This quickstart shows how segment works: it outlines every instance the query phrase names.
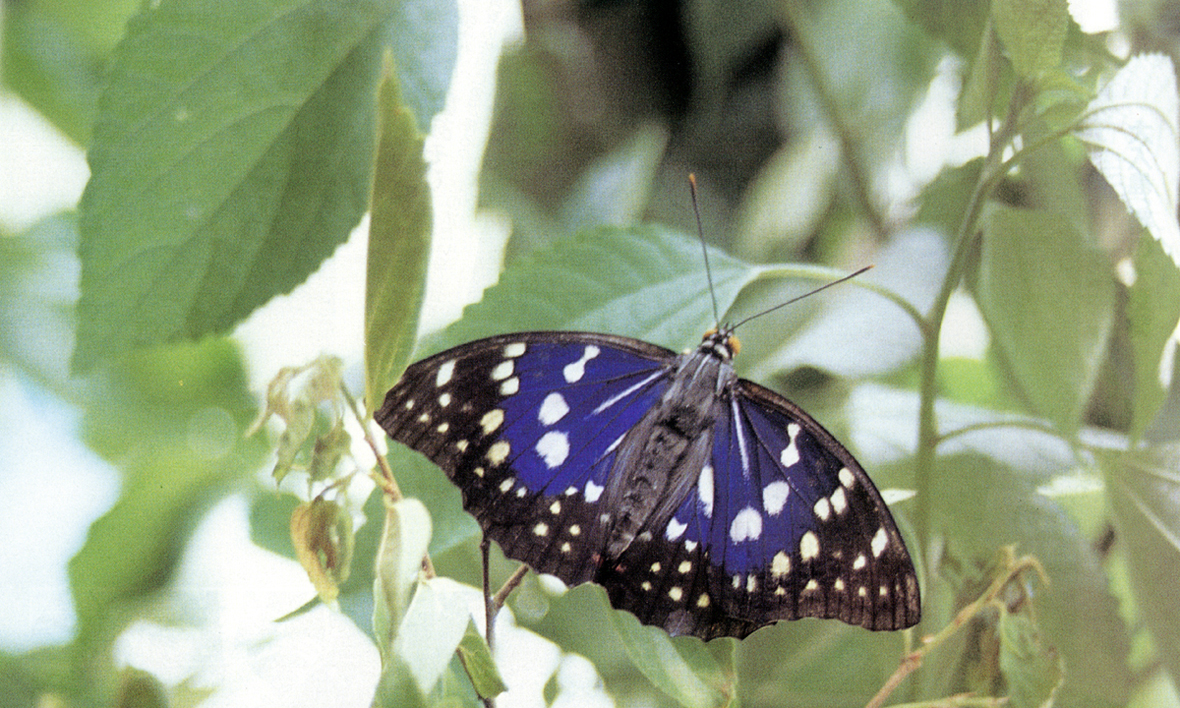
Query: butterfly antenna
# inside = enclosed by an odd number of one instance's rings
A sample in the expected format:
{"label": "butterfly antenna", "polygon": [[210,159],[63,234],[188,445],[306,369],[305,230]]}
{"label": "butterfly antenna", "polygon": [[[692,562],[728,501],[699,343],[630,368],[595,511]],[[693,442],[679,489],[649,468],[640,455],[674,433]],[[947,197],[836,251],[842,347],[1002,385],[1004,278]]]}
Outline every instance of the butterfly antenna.
{"label": "butterfly antenna", "polygon": [[816,294],[826,289],[849,280],[860,275],[874,267],[873,265],[868,265],[850,274],[825,284],[808,292],[749,316],[741,320],[737,323],[731,326],[729,330],[735,330],[740,326],[754,319]]}
{"label": "butterfly antenna", "polygon": [[695,174],[691,173],[688,175],[693,209],[697,227],[699,240],[702,248],[707,279],[712,305],[715,325],[720,326],[720,319],[714,286],[709,262],[708,251],[704,237],[699,205]]}

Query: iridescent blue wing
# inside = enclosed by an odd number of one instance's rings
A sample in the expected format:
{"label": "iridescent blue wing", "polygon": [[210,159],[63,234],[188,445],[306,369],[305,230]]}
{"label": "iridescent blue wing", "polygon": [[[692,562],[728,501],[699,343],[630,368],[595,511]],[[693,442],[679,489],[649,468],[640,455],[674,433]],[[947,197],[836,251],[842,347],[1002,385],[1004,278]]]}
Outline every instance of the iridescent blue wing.
{"label": "iridescent blue wing", "polygon": [[507,556],[526,562],[537,571],[556,575],[572,585],[593,578],[606,533],[595,505],[606,487],[618,443],[668,387],[667,369],[675,353],[639,340],[609,335],[567,332],[534,332],[497,336],[469,343],[412,364],[389,392],[375,419],[393,438],[422,453],[441,467],[461,490],[464,505]]}
{"label": "iridescent blue wing", "polygon": [[920,615],[919,589],[910,557],[887,507],[874,485],[850,453],[810,416],[784,398],[752,382],[741,380],[724,395],[723,407],[714,429],[712,453],[692,490],[662,528],[652,528],[642,542],[634,543],[617,563],[604,568],[598,580],[608,587],[614,606],[630,608],[645,623],[662,625],[674,634],[694,634],[702,637],[743,636],[768,623],[805,617],[835,618],[876,630],[900,629],[917,623]]}

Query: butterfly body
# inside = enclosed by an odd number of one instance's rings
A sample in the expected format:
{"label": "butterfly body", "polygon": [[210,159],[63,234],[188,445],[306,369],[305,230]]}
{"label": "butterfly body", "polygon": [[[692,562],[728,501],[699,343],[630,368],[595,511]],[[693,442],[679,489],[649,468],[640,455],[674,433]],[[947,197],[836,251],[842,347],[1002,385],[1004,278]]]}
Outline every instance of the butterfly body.
{"label": "butterfly body", "polygon": [[676,634],[740,637],[781,618],[832,617],[873,629],[898,629],[918,622],[918,588],[912,562],[885,503],[855,459],[816,421],[784,398],[736,375],[731,362],[738,346],[730,331],[709,332],[697,348],[680,354],[636,339],[594,333],[536,332],[503,335],[465,344],[411,365],[374,416],[393,438],[427,455],[461,488],[465,507],[507,555],[573,585],[591,580],[605,586],[613,606]]}

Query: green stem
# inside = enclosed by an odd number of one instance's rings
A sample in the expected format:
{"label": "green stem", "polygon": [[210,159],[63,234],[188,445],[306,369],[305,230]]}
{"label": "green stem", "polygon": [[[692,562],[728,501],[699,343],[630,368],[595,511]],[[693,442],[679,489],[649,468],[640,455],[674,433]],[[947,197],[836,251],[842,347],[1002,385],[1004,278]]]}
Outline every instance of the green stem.
{"label": "green stem", "polygon": [[[1025,87],[1018,87],[1009,106],[1009,112],[1000,128],[992,137],[984,164],[966,209],[957,234],[955,251],[938,295],[921,325],[924,341],[919,390],[920,397],[919,426],[915,466],[915,485],[918,491],[914,523],[923,548],[935,548],[931,523],[931,495],[937,447],[940,441],[935,409],[941,331],[950,297],[963,279],[971,254],[977,247],[981,238],[981,231],[978,223],[983,209],[996,184],[1007,172],[1002,153],[1017,132],[1018,118],[1030,93]],[[928,567],[932,559],[926,558]]]}

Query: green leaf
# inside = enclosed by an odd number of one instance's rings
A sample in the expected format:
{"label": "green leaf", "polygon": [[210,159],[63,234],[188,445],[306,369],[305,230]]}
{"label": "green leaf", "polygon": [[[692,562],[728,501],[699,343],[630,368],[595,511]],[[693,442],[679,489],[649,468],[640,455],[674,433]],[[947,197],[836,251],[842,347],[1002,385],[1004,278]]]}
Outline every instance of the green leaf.
{"label": "green leaf", "polygon": [[932,36],[946,42],[963,58],[975,56],[989,13],[989,0],[895,0],[911,21],[916,23]]}
{"label": "green leaf", "polygon": [[997,205],[986,218],[977,295],[981,310],[1008,365],[1017,386],[1035,412],[1052,420],[1062,431],[1075,431],[1099,372],[1113,318],[1113,282],[1105,256],[1087,245],[1066,216],[1046,210],[1022,210]]}
{"label": "green leaf", "polygon": [[1000,616],[998,631],[1000,645],[999,665],[1008,686],[1009,705],[1015,708],[1040,708],[1052,705],[1053,698],[1064,678],[1063,662],[1053,647],[1048,645],[1041,631],[1027,614],[1003,611]]}
{"label": "green leaf", "polygon": [[[620,703],[626,693],[632,693],[634,702],[657,703],[659,692],[679,706],[723,706],[735,698],[737,690],[731,660],[723,666],[700,639],[689,637],[671,638],[662,628],[641,625],[633,614],[611,609],[602,586],[584,583],[548,600],[550,609],[533,629],[561,646],[564,651],[582,654],[595,664],[608,684],[607,689]],[[637,681],[650,691],[640,692],[633,683]],[[518,620],[527,613],[517,610]],[[629,672],[620,671],[625,665]]]}
{"label": "green leaf", "polygon": [[1067,0],[992,0],[991,14],[996,32],[1003,43],[1017,73],[1023,77],[1033,77],[1042,72],[1055,68],[1061,63],[1063,47],[1070,18]]}
{"label": "green leaf", "polygon": [[496,666],[489,648],[484,638],[476,628],[474,622],[469,621],[466,631],[457,649],[458,654],[464,668],[480,698],[493,698],[508,689]]}
{"label": "green leaf", "polygon": [[384,527],[375,565],[374,598],[374,628],[384,663],[393,654],[390,650],[411,599],[411,595],[419,580],[419,576],[431,533],[430,515],[419,500],[411,498],[404,498],[395,502],[384,499],[386,512]]}
{"label": "green leaf", "polygon": [[408,667],[398,655],[392,655],[388,662],[383,662],[383,666],[372,704],[373,708],[425,708],[430,705]]}
{"label": "green leaf", "polygon": [[1175,73],[1171,59],[1163,55],[1148,54],[1133,57],[1098,94],[1088,106],[1075,135],[1089,146],[1091,161],[1115,191],[1128,209],[1162,246],[1180,267],[1180,225],[1177,221],[1177,209],[1180,196],[1180,110]]}
{"label": "green leaf", "polygon": [[1176,578],[1180,577],[1180,446],[1168,445],[1104,457],[1108,492],[1120,542],[1125,544],[1132,590],[1137,604],[1155,641],[1158,657],[1175,681],[1180,680],[1180,614],[1176,610]]}
{"label": "green leaf", "polygon": [[[600,331],[641,338],[676,350],[697,344],[703,331],[714,323],[700,241],[663,227],[662,226],[602,227],[565,238],[510,263],[497,284],[486,291],[481,301],[465,309],[463,318],[426,343],[423,355],[485,336],[522,329],[550,329]],[[722,312],[761,271],[712,248],[709,256],[718,303]]]}
{"label": "green leaf", "polygon": [[[83,145],[88,142],[103,82],[102,61],[111,46],[97,46],[82,35],[80,28],[65,20],[49,3],[21,2],[5,4],[0,45],[0,63],[5,87],[20,96],[75,142]],[[101,7],[124,22],[135,8],[111,8],[112,3],[97,2],[81,4],[92,8]]]}
{"label": "green leaf", "polygon": [[242,436],[254,412],[238,352],[230,342],[212,339],[200,344],[149,350],[122,358],[107,378],[88,395],[83,437],[95,451],[122,469],[124,479],[121,494],[114,506],[92,525],[84,545],[69,563],[69,574],[78,620],[78,645],[83,655],[94,658],[131,617],[130,612],[169,582],[189,534],[201,511],[237,481],[254,471],[262,458],[262,443]]}
{"label": "green leaf", "polygon": [[1171,386],[1176,344],[1171,338],[1180,318],[1180,272],[1155,239],[1139,239],[1134,259],[1136,279],[1128,291],[1127,313],[1134,371],[1134,391],[1131,436],[1136,439],[1140,437],[1154,419],[1164,401]]}
{"label": "green leaf", "polygon": [[448,667],[471,621],[469,601],[474,590],[446,578],[436,577],[419,581],[393,642],[393,652],[401,657],[424,693],[430,693]]}
{"label": "green leaf", "polygon": [[81,288],[78,341],[72,365],[84,372],[97,361],[132,347],[225,331],[264,302],[302,282],[345,237],[367,207],[376,113],[372,93],[380,62],[388,2],[360,0],[342,5],[331,0],[248,0],[231,4],[201,0],[179,0],[150,6],[130,22],[102,100],[89,158],[92,176],[81,201]]}
{"label": "green leaf", "polygon": [[424,291],[430,248],[432,217],[429,185],[425,181],[426,166],[422,155],[423,137],[415,125],[414,117],[402,102],[398,82],[388,66],[378,94],[380,130],[377,151],[368,246],[365,314],[366,408],[375,409],[383,401],[385,391],[393,385],[408,361],[413,348]]}
{"label": "green leaf", "polygon": [[481,538],[480,528],[472,516],[463,511],[460,491],[440,468],[422,455],[402,445],[390,445],[388,459],[396,479],[404,494],[421,500],[431,511],[433,531],[429,551],[432,557],[442,554],[463,543],[477,541]]}
{"label": "green leaf", "polygon": [[393,4],[388,43],[393,55],[404,102],[414,116],[417,125],[429,131],[434,116],[443,109],[454,70],[458,49],[458,9],[456,0],[400,0]]}
{"label": "green leaf", "polygon": [[[961,454],[940,458],[929,495],[933,503],[931,525],[940,531],[945,543],[946,569],[981,567],[990,562],[999,546],[1014,545],[1020,554],[1031,554],[1040,560],[1051,579],[1048,589],[1038,595],[1037,612],[1042,633],[1061,655],[1069,671],[1058,694],[1061,705],[1100,706],[1125,704],[1129,691],[1126,663],[1129,651],[1127,631],[1102,566],[1088,538],[1084,537],[1058,503],[1037,490],[1049,480],[1046,470],[1032,461],[1029,469],[1007,467],[976,454]],[[948,604],[955,599],[944,596],[951,591],[945,584],[925,587],[924,606],[928,613],[941,611],[943,615],[926,617],[937,625],[951,620]],[[1002,436],[991,439],[993,447],[1021,445],[1020,435],[1007,440]]]}

